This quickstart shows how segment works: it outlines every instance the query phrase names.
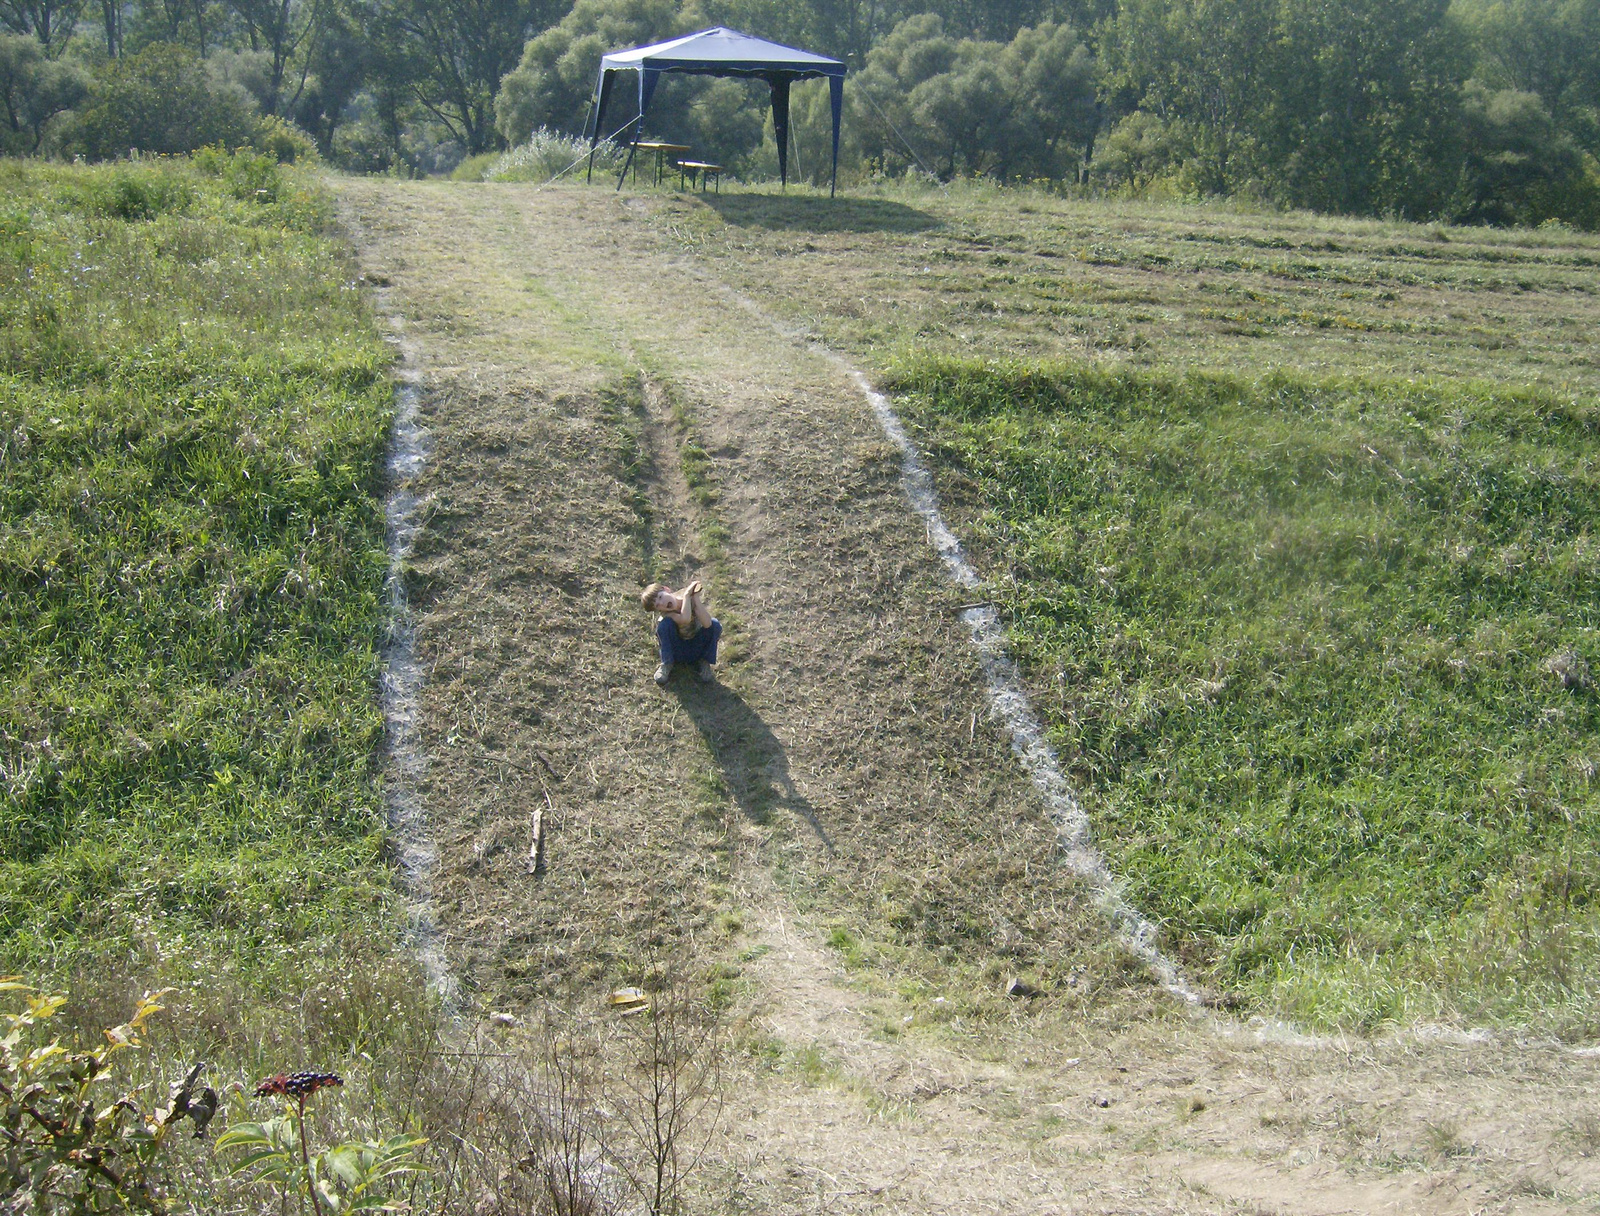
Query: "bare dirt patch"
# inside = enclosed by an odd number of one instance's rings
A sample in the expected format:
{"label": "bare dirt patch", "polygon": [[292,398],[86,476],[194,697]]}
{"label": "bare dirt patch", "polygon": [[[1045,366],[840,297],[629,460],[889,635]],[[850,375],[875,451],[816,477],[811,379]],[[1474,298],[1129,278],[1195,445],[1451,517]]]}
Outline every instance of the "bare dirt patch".
{"label": "bare dirt patch", "polygon": [[[1554,1211],[1595,1194],[1582,1129],[1600,1115],[1592,1084],[1596,1063],[1551,1046],[1425,1040],[1308,1042],[1179,1011],[1112,942],[1090,903],[1056,861],[1056,834],[995,726],[944,576],[899,488],[896,457],[837,365],[731,308],[714,286],[738,250],[703,259],[673,226],[677,202],[604,193],[349,181],[339,188],[367,270],[386,277],[423,353],[424,416],[434,444],[409,584],[426,675],[420,733],[431,762],[422,789],[440,843],[436,903],[447,950],[470,998],[499,1009],[556,997],[592,1004],[652,949],[694,959],[727,1000],[744,1054],[696,1206],[720,1212]],[[634,597],[645,580],[703,575],[730,632],[721,684],[655,689],[650,628]],[[545,874],[527,872],[532,813],[543,805],[551,823]],[[1032,1001],[1002,995],[1013,974],[1044,990]],[[759,265],[738,263],[734,283],[758,277]]]}

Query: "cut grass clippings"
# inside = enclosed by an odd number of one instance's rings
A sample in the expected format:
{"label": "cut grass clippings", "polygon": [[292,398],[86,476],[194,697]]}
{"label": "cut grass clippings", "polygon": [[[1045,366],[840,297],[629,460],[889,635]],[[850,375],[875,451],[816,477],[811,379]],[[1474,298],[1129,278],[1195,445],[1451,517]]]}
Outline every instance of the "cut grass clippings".
{"label": "cut grass clippings", "polygon": [[1528,1021],[1593,1034],[1600,825],[1595,789],[1600,607],[1600,512],[1595,451],[1600,415],[1590,403],[1475,384],[1323,380],[1285,372],[1262,379],[1038,364],[926,359],[903,362],[889,376],[980,553],[1062,758],[1088,792],[1098,841],[1141,909],[1161,920],[1172,945],[1203,978],[1316,1025],[1370,1026],[1422,1017]]}
{"label": "cut grass clippings", "polygon": [[227,972],[255,991],[283,985],[336,943],[365,941],[380,957],[394,939],[391,873],[382,856],[385,824],[373,766],[383,726],[376,699],[386,563],[380,477],[392,396],[386,372],[391,357],[358,290],[346,249],[328,233],[329,202],[321,190],[260,158],[209,152],[191,161],[76,168],[9,163],[0,168],[0,843],[0,970],[57,977],[94,970],[107,982]]}

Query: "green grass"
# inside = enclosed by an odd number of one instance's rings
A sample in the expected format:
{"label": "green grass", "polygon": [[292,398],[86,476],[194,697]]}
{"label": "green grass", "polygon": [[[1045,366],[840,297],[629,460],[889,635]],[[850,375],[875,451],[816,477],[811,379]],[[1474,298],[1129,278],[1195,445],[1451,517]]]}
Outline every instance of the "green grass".
{"label": "green grass", "polygon": [[0,165],[0,797],[0,971],[122,979],[229,973],[251,990],[286,984],[342,941],[381,957],[394,936],[375,755],[383,727],[376,701],[385,561],[380,480],[390,407],[389,354],[357,289],[346,250],[328,232],[329,201],[317,188],[266,163],[213,154],[188,162],[85,168]]}
{"label": "green grass", "polygon": [[1470,383],[1322,379],[1285,372],[1259,377],[929,358],[902,363],[890,375],[977,547],[1064,761],[1089,794],[1098,839],[1136,904],[1162,920],[1170,942],[1202,977],[1317,1024],[1369,1025],[1423,1016],[1543,1021],[1574,1033],[1593,1033],[1600,820],[1595,794],[1600,656],[1600,410],[1584,399]]}

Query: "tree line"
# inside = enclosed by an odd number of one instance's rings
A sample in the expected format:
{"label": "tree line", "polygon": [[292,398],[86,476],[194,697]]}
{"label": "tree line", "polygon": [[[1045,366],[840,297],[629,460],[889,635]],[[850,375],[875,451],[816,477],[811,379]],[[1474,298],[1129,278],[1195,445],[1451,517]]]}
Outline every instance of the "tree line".
{"label": "tree line", "polygon": [[[1286,206],[1466,222],[1600,226],[1600,0],[557,0],[0,0],[0,149],[9,155],[111,157],[269,139],[358,172],[437,173],[528,141],[536,133],[582,133],[601,53],[719,24],[842,58],[851,66],[841,167],[846,175],[980,176],[1134,194],[1247,196]],[[663,87],[649,125],[745,173],[771,172],[776,160],[763,86],[693,78]],[[826,169],[829,116],[823,87],[796,90],[793,135],[801,175],[820,178]]]}

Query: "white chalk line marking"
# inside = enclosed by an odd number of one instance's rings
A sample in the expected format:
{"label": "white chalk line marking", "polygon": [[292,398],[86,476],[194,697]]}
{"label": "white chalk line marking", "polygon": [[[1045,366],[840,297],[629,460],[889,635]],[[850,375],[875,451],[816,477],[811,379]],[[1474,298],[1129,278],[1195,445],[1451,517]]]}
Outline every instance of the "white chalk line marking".
{"label": "white chalk line marking", "polygon": [[[1006,725],[1012,750],[1045,801],[1051,820],[1056,826],[1066,866],[1090,887],[1103,914],[1109,919],[1122,943],[1141,959],[1168,992],[1191,1005],[1202,1002],[1174,962],[1157,947],[1159,928],[1125,899],[1102,855],[1093,846],[1089,819],[1060,766],[1059,759],[1027,697],[1018,668],[1007,647],[1004,628],[994,607],[985,605],[964,609],[960,617],[968,626],[987,685],[992,714]],[[981,588],[983,581],[943,518],[930,472],[887,398],[874,389],[863,372],[849,368],[851,379],[869,402],[884,434],[901,452],[903,487],[914,510],[924,519],[932,543],[956,584],[966,590]]]}
{"label": "white chalk line marking", "polygon": [[395,413],[386,464],[389,486],[384,503],[389,564],[386,579],[390,629],[383,649],[382,704],[389,772],[384,788],[385,808],[407,894],[407,935],[433,991],[449,1011],[457,1004],[458,984],[448,965],[431,898],[433,880],[438,864],[438,852],[418,785],[427,768],[427,757],[419,745],[416,730],[423,671],[416,658],[414,622],[404,584],[404,567],[419,528],[416,517],[420,501],[413,487],[428,462],[429,434],[417,417],[421,393],[420,357],[416,345],[404,336],[404,319],[387,305],[387,291],[377,291],[379,306],[394,331],[388,339],[402,355],[395,386]]}
{"label": "white chalk line marking", "polygon": [[[1146,963],[1164,988],[1192,1008],[1205,1005],[1173,962],[1155,947],[1157,928],[1125,899],[1117,888],[1116,879],[1092,844],[1087,816],[1072,791],[1024,693],[1018,671],[1005,646],[1003,630],[993,609],[970,609],[962,615],[972,632],[995,712],[1011,726],[1010,708],[1016,707],[1032,733],[1011,728],[1011,746],[1048,803],[1068,865],[1088,883],[1122,941]],[[811,351],[847,375],[867,398],[884,433],[902,452],[902,479],[914,507],[923,493],[932,512],[922,512],[930,539],[957,583],[968,590],[982,583],[939,511],[930,473],[886,398],[871,387],[870,379],[810,332],[787,324],[713,274],[690,261],[680,261],[679,268],[762,323],[777,336]],[[1349,1036],[1308,1034],[1281,1018],[1255,1015],[1242,1024],[1231,1019],[1212,1019],[1225,1035],[1248,1035],[1255,1040],[1307,1047],[1348,1049]],[[1393,1040],[1436,1041],[1464,1047],[1505,1042],[1504,1036],[1487,1028],[1420,1023],[1393,1033]],[[1576,1047],[1556,1042],[1559,1050],[1582,1057],[1600,1057],[1600,1044]]]}

